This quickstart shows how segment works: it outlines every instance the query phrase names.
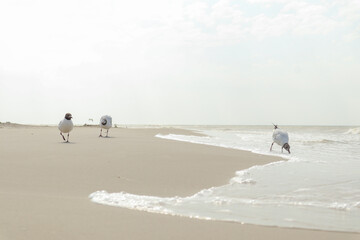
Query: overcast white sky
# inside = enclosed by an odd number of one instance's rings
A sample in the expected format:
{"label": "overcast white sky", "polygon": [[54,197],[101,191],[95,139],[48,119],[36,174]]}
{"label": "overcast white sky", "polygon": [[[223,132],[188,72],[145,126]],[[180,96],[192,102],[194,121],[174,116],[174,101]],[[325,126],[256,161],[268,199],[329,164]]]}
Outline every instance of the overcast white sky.
{"label": "overcast white sky", "polygon": [[360,0],[240,0],[236,1],[224,0],[197,1],[193,0],[134,0],[130,1],[100,0],[27,1],[3,0],[0,5],[0,121],[42,124],[57,124],[67,111],[72,113],[76,124],[84,124],[92,117],[97,122],[103,114],[113,115],[113,123],[126,124],[270,124],[274,122],[279,124],[360,125]]}

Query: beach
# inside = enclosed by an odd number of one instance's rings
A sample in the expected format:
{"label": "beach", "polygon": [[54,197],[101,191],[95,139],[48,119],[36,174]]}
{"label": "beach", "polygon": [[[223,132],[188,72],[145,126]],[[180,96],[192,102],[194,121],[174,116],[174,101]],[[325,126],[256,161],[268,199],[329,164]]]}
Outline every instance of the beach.
{"label": "beach", "polygon": [[262,165],[281,160],[277,157],[258,155],[250,152],[156,138],[156,134],[196,134],[186,130],[171,128],[112,128],[109,132],[109,138],[99,138],[99,127],[75,127],[70,134],[70,143],[63,143],[57,127],[10,125],[0,126],[0,239],[167,239],[335,239],[360,239],[360,234],[354,233],[323,231],[262,226],[219,221],[210,221],[145,212],[101,205],[90,201],[89,194],[99,190],[105,190],[109,192],[125,192],[133,194],[166,197],[185,197],[196,193],[203,189],[226,184],[234,176],[236,171],[256,165]]}

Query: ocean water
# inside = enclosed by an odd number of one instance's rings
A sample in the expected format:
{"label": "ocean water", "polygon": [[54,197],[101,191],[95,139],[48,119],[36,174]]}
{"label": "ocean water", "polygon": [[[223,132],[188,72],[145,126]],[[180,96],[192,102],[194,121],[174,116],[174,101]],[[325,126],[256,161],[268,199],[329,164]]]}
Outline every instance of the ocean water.
{"label": "ocean water", "polygon": [[205,134],[207,136],[163,135],[157,134],[156,137],[199,144],[203,144],[251,151],[259,154],[280,156],[282,160],[262,166],[255,165],[251,168],[234,172],[234,176],[226,185],[203,190],[192,196],[163,198],[155,196],[142,196],[124,192],[112,193],[101,190],[90,194],[89,198],[96,203],[150,212],[210,220],[217,220],[271,226],[352,232],[360,232],[360,127],[310,127],[280,126],[281,130],[286,130],[289,134],[291,150],[291,154],[281,152],[281,147],[275,144],[271,153],[269,149],[272,141],[272,126],[237,126],[215,127],[198,126],[186,128]]}

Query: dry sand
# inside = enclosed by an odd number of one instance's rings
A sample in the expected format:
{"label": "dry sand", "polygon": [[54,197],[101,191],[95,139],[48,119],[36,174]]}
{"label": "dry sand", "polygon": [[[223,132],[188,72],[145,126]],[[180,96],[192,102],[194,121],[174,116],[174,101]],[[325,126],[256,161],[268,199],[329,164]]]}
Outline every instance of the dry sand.
{"label": "dry sand", "polygon": [[134,129],[114,128],[110,130],[110,138],[98,138],[99,129],[91,127],[75,127],[70,136],[71,143],[63,143],[56,127],[39,127],[8,125],[0,125],[0,240],[34,239],[38,240],[61,239],[107,239],[235,239],[360,239],[360,234],[268,227],[216,221],[209,221],[163,215],[100,205],[90,201],[87,195],[98,190],[106,190],[111,193],[123,191],[135,194],[162,196],[188,196],[208,187],[226,184],[236,171],[254,165],[265,164],[279,159],[241,151],[166,140],[153,137],[158,133],[175,133],[188,134],[188,131],[176,129]]}

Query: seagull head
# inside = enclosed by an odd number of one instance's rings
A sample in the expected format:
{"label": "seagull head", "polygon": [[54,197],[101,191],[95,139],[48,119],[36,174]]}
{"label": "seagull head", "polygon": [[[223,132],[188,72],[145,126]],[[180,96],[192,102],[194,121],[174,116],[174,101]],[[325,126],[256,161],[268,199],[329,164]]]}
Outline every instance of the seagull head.
{"label": "seagull head", "polygon": [[107,124],[107,120],[106,119],[102,119],[101,122],[102,125],[106,125]]}
{"label": "seagull head", "polygon": [[289,153],[290,155],[290,145],[287,143],[285,143],[283,147],[285,148],[283,149],[286,149]]}
{"label": "seagull head", "polygon": [[65,119],[70,120],[72,119],[72,117],[71,113],[66,113],[65,118]]}

